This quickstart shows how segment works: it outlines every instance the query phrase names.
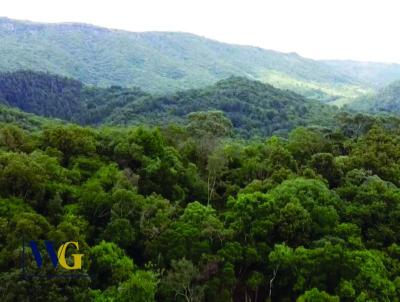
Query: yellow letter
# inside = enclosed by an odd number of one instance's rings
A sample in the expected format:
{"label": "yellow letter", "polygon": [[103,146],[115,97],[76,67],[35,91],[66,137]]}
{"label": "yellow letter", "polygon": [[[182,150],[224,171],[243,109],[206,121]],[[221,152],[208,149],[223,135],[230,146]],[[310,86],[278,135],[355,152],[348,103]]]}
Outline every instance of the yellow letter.
{"label": "yellow letter", "polygon": [[65,244],[61,245],[59,249],[58,250],[58,256],[59,264],[64,268],[68,270],[72,270],[81,269],[82,265],[82,258],[85,254],[72,254],[72,256],[74,260],[74,265],[72,266],[68,265],[66,261],[65,255],[68,245],[73,244],[78,251],[79,247],[78,242],[66,242]]}

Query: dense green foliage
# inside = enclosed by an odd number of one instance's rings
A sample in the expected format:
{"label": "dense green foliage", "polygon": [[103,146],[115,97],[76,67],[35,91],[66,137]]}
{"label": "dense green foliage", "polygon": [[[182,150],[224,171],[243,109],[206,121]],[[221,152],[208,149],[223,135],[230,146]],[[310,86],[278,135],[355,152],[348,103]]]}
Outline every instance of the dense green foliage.
{"label": "dense green foliage", "polygon": [[[396,117],[346,113],[316,100],[341,104],[380,86],[400,75],[399,65],[391,65],[312,61],[293,54],[284,54],[252,47],[230,45],[183,33],[131,33],[78,24],[39,24],[0,19],[0,301],[11,301],[179,302],[350,301],[400,301],[400,120]],[[55,270],[45,252],[43,267],[37,268],[30,248],[24,248],[27,240],[36,240],[43,252],[43,240],[51,240],[57,247],[68,241],[77,241],[84,258],[80,278],[59,266]],[[354,104],[353,108],[376,112],[399,112],[400,86],[397,82]],[[315,100],[253,80],[270,81],[280,87],[293,88]]]}
{"label": "dense green foliage", "polygon": [[336,109],[332,107],[323,105],[316,101],[312,101],[290,91],[279,90],[269,85],[243,78],[232,77],[227,80],[223,80],[212,86],[201,89],[184,91],[168,96],[143,98],[136,102],[131,103],[122,108],[116,109],[105,121],[114,124],[146,123],[167,124],[172,121],[183,122],[190,112],[217,110],[222,111],[232,122],[234,127],[241,134],[249,136],[260,135],[269,135],[275,133],[285,133],[296,126],[313,124],[320,125],[328,125],[331,117]]}
{"label": "dense green foliage", "polygon": [[32,114],[21,111],[15,108],[11,108],[7,106],[0,104],[0,125],[7,124],[11,123],[17,125],[22,128],[32,130],[38,129],[49,123],[53,124],[58,123],[63,123],[61,120],[49,119]]}
{"label": "dense green foliage", "polygon": [[[379,81],[383,85],[400,77],[400,65],[392,65],[393,71],[382,81],[382,70],[386,65],[380,64],[369,73],[370,82],[358,77],[359,72],[352,72],[336,66],[331,66],[325,62],[303,58],[295,53],[283,53],[254,47],[226,44],[187,33],[159,32],[137,33],[106,29],[83,24],[43,24],[0,18],[0,71],[13,71],[21,69],[27,69],[50,72],[78,79],[87,84],[102,86],[118,85],[125,86],[138,86],[147,91],[162,93],[185,89],[203,87],[232,75],[271,81],[269,75],[277,72],[286,79],[282,86],[327,101],[333,98],[351,97],[351,93],[344,91],[348,89],[355,90],[362,86],[374,85]],[[280,86],[281,81],[273,81],[274,85]],[[354,63],[356,67],[365,66],[361,63]],[[307,84],[298,86],[299,81]]]}
{"label": "dense green foliage", "polygon": [[308,100],[301,96],[290,91],[277,89],[272,86],[244,78],[232,77],[205,88],[178,92],[170,95],[154,96],[145,93],[137,88],[123,88],[115,86],[108,88],[99,88],[85,86],[78,81],[54,75],[29,71],[20,71],[0,74],[0,98],[8,104],[29,112],[50,117],[56,117],[85,124],[102,124],[124,125],[145,123],[150,124],[162,125],[172,123],[187,123],[189,113],[203,111],[222,111],[232,122],[236,133],[246,136],[262,135],[269,135],[275,133],[286,133],[297,126],[314,124],[327,126],[331,121],[331,116],[335,112],[335,108],[323,105],[316,101]]}
{"label": "dense green foliage", "polygon": [[[34,132],[9,124],[0,126],[0,295],[2,301],[309,301],[400,301],[400,129],[398,120],[359,115],[340,114],[332,130],[300,127],[292,131],[287,140],[274,136],[259,141],[237,141],[230,138],[232,124],[219,112],[193,113],[187,126],[112,128],[84,128],[74,125],[48,125]],[[38,240],[49,239],[59,243],[71,240],[78,240],[84,252],[84,270],[91,278],[65,279],[34,278],[30,280],[22,280],[20,264],[21,241],[23,237]],[[52,273],[55,269],[47,262],[42,272]],[[33,264],[27,268],[34,272],[38,270]]]}
{"label": "dense green foliage", "polygon": [[45,73],[36,73],[29,71],[21,71],[13,73],[4,73],[0,74],[0,100],[6,101],[8,105],[19,108],[24,111],[33,113],[44,116],[55,117],[66,119],[70,119],[82,110],[81,92],[83,85],[78,81],[62,77],[50,75]]}
{"label": "dense green foliage", "polygon": [[113,86],[107,89],[94,87],[85,86],[79,81],[68,78],[41,72],[23,71],[0,73],[0,100],[11,106],[16,107],[24,111],[34,113],[41,116],[61,118],[65,120],[74,121],[84,124],[96,124],[101,122],[114,108],[121,107],[147,94],[137,88],[130,88],[130,89]]}

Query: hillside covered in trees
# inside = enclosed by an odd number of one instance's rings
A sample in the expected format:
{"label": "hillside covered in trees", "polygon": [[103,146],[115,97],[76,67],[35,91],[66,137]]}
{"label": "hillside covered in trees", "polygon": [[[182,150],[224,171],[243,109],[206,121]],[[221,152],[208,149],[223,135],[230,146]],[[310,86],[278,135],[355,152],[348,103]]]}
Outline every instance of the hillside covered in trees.
{"label": "hillside covered in trees", "polygon": [[[15,1],[0,4],[1,14],[59,22],[66,20],[86,21],[133,30],[179,30],[134,32],[81,23],[41,23],[0,17],[0,302],[400,302],[400,48],[395,39],[400,23],[395,4],[309,1],[136,1]],[[292,51],[320,59],[307,59],[295,52],[281,52],[248,45],[244,43]],[[240,44],[230,44],[183,31],[188,30]],[[354,61],[347,58],[398,62],[388,63]]]}
{"label": "hillside covered in trees", "polygon": [[[113,86],[103,87],[88,84],[68,77],[38,71],[20,70],[0,74],[0,301],[186,302],[343,301],[399,301],[400,293],[400,144],[400,119],[393,115],[373,115],[348,112],[296,93],[244,77],[232,76],[205,87],[168,93],[149,93],[146,88]],[[44,240],[50,240],[56,246],[71,240],[79,242],[83,266],[77,275],[60,267],[54,268],[45,253],[42,267],[38,270],[32,251],[24,245],[29,239],[38,242],[41,250],[45,251]],[[399,86],[396,82],[350,105],[350,109],[379,113],[398,112]],[[287,80],[286,76],[276,73],[279,80]]]}
{"label": "hillside covered in trees", "polygon": [[0,124],[2,125],[13,124],[18,126],[26,130],[37,130],[43,127],[48,124],[61,124],[66,123],[62,120],[50,119],[46,118],[32,114],[24,112],[18,109],[12,108],[8,106],[2,105],[0,103]]}
{"label": "hillside covered in trees", "polygon": [[109,88],[101,88],[86,86],[77,80],[42,72],[24,71],[10,72],[0,73],[0,101],[12,107],[16,107],[24,111],[43,116],[63,119],[84,124],[96,124],[101,123],[106,116],[112,112],[115,107],[121,107],[141,97],[149,95],[137,88],[122,88],[118,86],[113,86]]}
{"label": "hillside covered in trees", "polygon": [[[336,116],[335,127],[322,129],[300,127],[291,131],[287,140],[274,136],[258,140],[239,141],[231,137],[232,123],[216,112],[202,112],[191,118],[186,126],[168,125],[158,128],[144,126],[91,128],[74,125],[48,124],[33,130],[25,130],[11,123],[0,125],[0,296],[2,301],[194,301],[397,301],[400,296],[400,165],[400,131],[398,119],[345,114]],[[38,241],[53,240],[56,246],[72,239],[79,242],[83,257],[83,278],[39,278],[23,279],[20,263],[22,238]],[[45,259],[42,269],[38,270],[28,249],[26,271],[44,276],[55,273],[51,261]]]}
{"label": "hillside covered in trees", "polygon": [[164,93],[207,86],[232,75],[269,82],[278,87],[290,89],[308,96],[317,97],[325,102],[343,98],[350,100],[369,91],[371,87],[383,86],[400,77],[400,64],[372,64],[365,68],[366,64],[361,62],[330,62],[307,59],[295,53],[285,53],[254,47],[229,44],[186,33],[176,32],[130,32],[103,28],[90,25],[69,23],[55,24],[38,23],[0,18],[0,72],[24,69],[54,73],[77,79],[87,84],[105,87],[116,85],[128,87],[137,86],[148,92]]}
{"label": "hillside covered in trees", "polygon": [[351,109],[362,111],[366,111],[374,113],[392,113],[396,114],[400,113],[400,81],[396,81],[381,89],[376,93],[367,96],[361,97],[356,101],[349,105]]}
{"label": "hillside covered in trees", "polygon": [[190,113],[201,111],[222,111],[232,122],[236,133],[248,137],[256,135],[287,134],[293,127],[308,125],[327,126],[331,124],[333,115],[336,109],[316,101],[310,100],[288,90],[281,90],[267,84],[238,77],[231,77],[206,88],[188,90],[160,96],[151,95],[138,88],[124,88],[117,86],[102,88],[87,86],[76,80],[46,73],[27,71],[20,71],[0,74],[0,100],[9,105],[25,111],[48,117],[54,117],[86,125],[110,124],[115,125],[137,125],[141,123],[156,125],[163,125],[173,123],[187,124]]}
{"label": "hillside covered in trees", "polygon": [[125,125],[143,123],[149,123],[158,125],[167,124],[172,121],[184,123],[191,112],[217,110],[222,112],[231,120],[236,132],[248,137],[258,135],[264,136],[276,133],[285,134],[296,126],[305,125],[316,125],[323,126],[330,125],[335,108],[330,106],[324,105],[317,101],[309,100],[291,91],[277,89],[270,85],[244,78],[232,77],[225,80],[221,80],[214,85],[201,89],[184,91],[171,95],[144,98],[117,109],[106,118],[104,122],[116,125]]}

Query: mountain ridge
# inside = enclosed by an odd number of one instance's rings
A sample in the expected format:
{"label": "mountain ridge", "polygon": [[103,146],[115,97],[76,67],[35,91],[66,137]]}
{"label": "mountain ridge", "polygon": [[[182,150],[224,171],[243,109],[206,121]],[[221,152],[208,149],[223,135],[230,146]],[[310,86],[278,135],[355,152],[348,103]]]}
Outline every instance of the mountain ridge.
{"label": "mountain ridge", "polygon": [[144,32],[134,32],[118,29],[111,29],[85,23],[70,22],[58,23],[43,23],[0,17],[0,71],[30,70],[48,72],[77,79],[88,85],[107,87],[112,85],[140,87],[147,92],[163,94],[180,90],[205,87],[230,76],[240,76],[269,83],[279,88],[292,90],[304,96],[340,106],[371,92],[395,80],[400,79],[400,64],[368,63],[352,61],[349,65],[344,61],[322,61],[305,58],[294,52],[285,53],[249,45],[229,44],[190,33],[154,31]]}
{"label": "mountain ridge", "polygon": [[336,71],[332,72],[328,66],[315,60],[304,58],[295,53],[284,53],[252,46],[228,44],[189,33],[175,32],[131,32],[123,30],[110,29],[82,23],[42,23],[0,18],[0,71],[15,71],[21,69],[29,69],[37,71],[46,71],[78,79],[87,84],[106,86],[118,84],[124,86],[139,86],[151,92],[164,92],[205,86],[232,75],[261,79],[269,72],[275,70],[295,79],[343,85],[358,84],[344,74]]}

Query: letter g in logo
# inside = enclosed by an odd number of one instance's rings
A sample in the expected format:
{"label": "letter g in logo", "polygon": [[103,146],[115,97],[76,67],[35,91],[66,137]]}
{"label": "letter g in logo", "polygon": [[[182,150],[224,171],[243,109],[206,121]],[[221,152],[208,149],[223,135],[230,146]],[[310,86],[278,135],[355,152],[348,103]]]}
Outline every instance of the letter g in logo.
{"label": "letter g in logo", "polygon": [[70,241],[72,242],[67,242],[61,245],[59,249],[58,250],[57,256],[59,264],[64,268],[68,270],[74,270],[81,269],[82,265],[82,258],[85,254],[72,254],[74,264],[72,266],[67,263],[65,254],[67,249],[69,245],[73,245],[77,250],[79,250],[79,246],[78,242],[76,242]]}

